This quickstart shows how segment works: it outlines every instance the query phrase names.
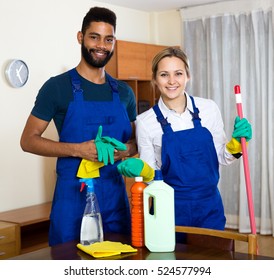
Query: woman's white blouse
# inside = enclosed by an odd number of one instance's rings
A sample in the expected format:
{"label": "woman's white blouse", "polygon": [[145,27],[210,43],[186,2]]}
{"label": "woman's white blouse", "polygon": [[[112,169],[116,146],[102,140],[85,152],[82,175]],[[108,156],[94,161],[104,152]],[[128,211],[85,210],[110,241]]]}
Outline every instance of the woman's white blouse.
{"label": "woman's white blouse", "polygon": [[[150,165],[153,169],[160,169],[162,164],[161,159],[162,136],[163,132],[160,124],[157,120],[153,109],[151,108],[138,116],[135,122],[136,126],[136,138],[138,146],[138,151],[140,158]],[[219,163],[223,165],[228,165],[237,159],[231,155],[225,148],[226,143],[228,142],[224,131],[224,125],[220,111],[216,103],[212,100],[198,97],[194,97],[195,104],[199,111],[199,116],[201,119],[201,125],[209,130],[212,135]],[[186,92],[187,102],[187,106],[185,112],[180,115],[173,110],[168,109],[160,97],[158,104],[163,115],[171,125],[173,131],[189,129],[194,127],[190,111],[193,112],[193,108],[191,100],[188,94]]]}

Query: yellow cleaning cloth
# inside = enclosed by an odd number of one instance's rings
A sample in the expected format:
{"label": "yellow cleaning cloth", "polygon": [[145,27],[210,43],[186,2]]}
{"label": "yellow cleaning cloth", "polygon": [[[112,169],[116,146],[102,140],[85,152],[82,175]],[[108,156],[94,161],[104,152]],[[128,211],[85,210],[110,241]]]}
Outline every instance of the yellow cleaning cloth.
{"label": "yellow cleaning cloth", "polygon": [[95,258],[100,258],[118,255],[122,253],[138,252],[136,251],[138,250],[134,248],[129,245],[123,244],[119,242],[104,241],[102,242],[97,242],[86,246],[81,244],[77,244],[77,248],[78,248],[88,254],[89,254]]}
{"label": "yellow cleaning cloth", "polygon": [[83,158],[79,166],[77,174],[77,177],[82,178],[93,178],[100,177],[99,168],[105,165],[104,164],[103,162],[94,162],[84,159]]}

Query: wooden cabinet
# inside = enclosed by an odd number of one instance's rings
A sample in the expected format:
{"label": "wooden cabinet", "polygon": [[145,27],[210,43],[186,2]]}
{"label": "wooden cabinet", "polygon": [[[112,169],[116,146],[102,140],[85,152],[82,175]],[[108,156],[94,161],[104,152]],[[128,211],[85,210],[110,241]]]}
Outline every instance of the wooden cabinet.
{"label": "wooden cabinet", "polygon": [[7,211],[0,213],[0,258],[8,258],[16,255],[25,253],[49,246],[48,245],[49,217],[51,206],[51,202],[41,204]]}
{"label": "wooden cabinet", "polygon": [[116,43],[114,54],[110,61],[106,67],[106,71],[115,78],[122,80],[128,83],[135,93],[138,113],[140,113],[152,106],[156,103],[160,95],[152,89],[151,82],[152,72],[151,70],[152,60],[155,55],[160,51],[168,46],[139,43],[118,40]]}
{"label": "wooden cabinet", "polygon": [[[154,90],[151,84],[152,72],[151,68],[153,59],[156,54],[169,46],[150,44],[140,43],[117,40],[113,56],[106,66],[106,71],[114,78],[127,82],[132,89],[136,97],[137,109],[138,115],[156,104],[160,95],[157,89]],[[130,188],[134,182],[134,178],[124,177],[129,200],[131,199]]]}
{"label": "wooden cabinet", "polygon": [[4,222],[0,221],[0,261],[1,259],[5,259],[18,255],[20,252],[20,229],[19,225],[12,223]]}
{"label": "wooden cabinet", "polygon": [[137,110],[138,114],[139,114],[151,107],[157,102],[157,98],[155,93],[151,85],[151,81],[137,80],[122,80],[125,81],[132,88],[136,98]]}
{"label": "wooden cabinet", "polygon": [[107,72],[117,79],[126,80],[143,80],[150,81],[152,72],[151,70],[152,60],[155,55],[160,51],[168,46],[139,43],[117,40],[115,47],[114,55],[106,67]]}
{"label": "wooden cabinet", "polygon": [[118,79],[125,80],[129,79],[132,80],[150,80],[147,76],[146,67],[146,45],[142,43],[138,43],[123,41],[117,41],[115,48],[114,55],[111,60],[108,64],[106,68],[109,73]]}

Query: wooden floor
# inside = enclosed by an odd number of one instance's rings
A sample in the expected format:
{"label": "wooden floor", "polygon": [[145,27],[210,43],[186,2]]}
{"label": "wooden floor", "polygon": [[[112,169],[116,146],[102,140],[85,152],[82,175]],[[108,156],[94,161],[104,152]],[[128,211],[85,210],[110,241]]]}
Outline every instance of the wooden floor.
{"label": "wooden floor", "polygon": [[[274,257],[274,237],[271,235],[258,235],[258,251],[259,255],[271,257]],[[235,244],[235,250],[239,252],[242,252],[246,253],[247,251],[247,244],[244,242],[238,242],[238,240]]]}

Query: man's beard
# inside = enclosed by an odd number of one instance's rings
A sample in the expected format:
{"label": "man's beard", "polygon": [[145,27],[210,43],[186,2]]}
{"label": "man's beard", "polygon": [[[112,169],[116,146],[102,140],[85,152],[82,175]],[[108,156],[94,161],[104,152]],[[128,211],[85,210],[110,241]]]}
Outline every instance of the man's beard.
{"label": "man's beard", "polygon": [[106,57],[103,59],[95,59],[93,56],[93,52],[97,51],[95,50],[97,49],[92,48],[88,50],[84,45],[83,42],[81,46],[82,55],[85,60],[90,66],[98,68],[101,68],[105,66],[111,58],[113,54],[113,52],[107,51],[103,51],[106,53]]}

